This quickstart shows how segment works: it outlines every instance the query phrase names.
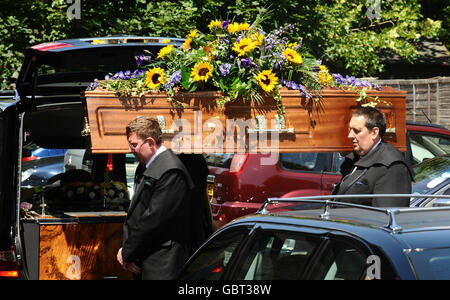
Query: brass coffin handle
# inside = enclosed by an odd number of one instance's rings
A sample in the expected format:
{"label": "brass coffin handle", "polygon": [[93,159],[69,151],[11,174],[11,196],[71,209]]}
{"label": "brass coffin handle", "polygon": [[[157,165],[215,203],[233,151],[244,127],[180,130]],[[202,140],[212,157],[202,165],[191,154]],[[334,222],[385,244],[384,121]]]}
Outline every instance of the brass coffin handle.
{"label": "brass coffin handle", "polygon": [[160,126],[163,135],[164,134],[175,134],[179,132],[177,128],[177,130],[173,129],[166,129],[166,124],[165,119],[163,115],[157,115],[157,117],[156,118]]}
{"label": "brass coffin handle", "polygon": [[295,128],[285,128],[285,120],[283,116],[277,116],[276,123],[276,128],[272,129],[267,129],[266,127],[267,121],[263,115],[257,115],[256,118],[256,128],[250,128],[248,129],[248,133],[287,133],[294,134],[295,132]]}

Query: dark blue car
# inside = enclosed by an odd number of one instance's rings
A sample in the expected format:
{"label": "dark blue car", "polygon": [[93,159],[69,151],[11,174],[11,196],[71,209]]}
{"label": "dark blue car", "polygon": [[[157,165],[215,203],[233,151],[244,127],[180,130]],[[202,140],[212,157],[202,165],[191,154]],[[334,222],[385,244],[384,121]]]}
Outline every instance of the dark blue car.
{"label": "dark blue car", "polygon": [[[204,243],[188,261],[181,273],[180,280],[296,280],[300,279],[315,280],[414,279],[450,279],[450,218],[449,220],[450,207],[436,208],[395,208],[385,209],[330,201],[299,199],[268,199],[273,203],[280,203],[284,201],[295,202],[298,207],[276,212],[269,206],[258,214],[238,219],[230,223],[218,231]],[[222,289],[216,289],[217,293],[226,292]],[[297,288],[294,284],[292,292]]]}
{"label": "dark blue car", "polygon": [[64,172],[64,155],[58,155],[54,156],[45,157],[28,161],[24,161],[22,165],[22,187],[25,188],[29,187],[42,186],[47,184],[48,180],[54,176]]}

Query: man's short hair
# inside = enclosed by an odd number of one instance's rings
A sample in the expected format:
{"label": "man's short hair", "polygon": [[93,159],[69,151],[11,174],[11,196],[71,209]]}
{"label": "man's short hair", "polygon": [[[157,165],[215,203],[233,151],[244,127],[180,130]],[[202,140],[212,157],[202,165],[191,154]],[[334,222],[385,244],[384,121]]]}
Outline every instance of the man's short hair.
{"label": "man's short hair", "polygon": [[379,133],[380,137],[383,137],[386,131],[386,119],[384,113],[377,109],[373,107],[361,107],[353,113],[353,116],[364,116],[366,119],[365,126],[370,130],[371,130],[375,127],[379,127]]}
{"label": "man's short hair", "polygon": [[132,133],[136,133],[137,137],[143,139],[150,137],[154,139],[157,145],[161,145],[162,141],[161,137],[162,133],[160,126],[158,122],[155,118],[143,116],[139,116],[134,120],[129,123],[126,127],[126,133],[127,137]]}

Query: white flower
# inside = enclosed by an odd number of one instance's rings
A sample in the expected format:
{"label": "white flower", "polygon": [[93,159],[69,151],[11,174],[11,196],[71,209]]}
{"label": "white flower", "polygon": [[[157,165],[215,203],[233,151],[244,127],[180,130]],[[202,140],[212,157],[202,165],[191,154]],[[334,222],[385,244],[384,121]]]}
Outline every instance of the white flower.
{"label": "white flower", "polygon": [[110,189],[111,190],[108,190],[107,194],[109,195],[107,196],[113,197],[115,194],[114,190]]}
{"label": "white flower", "polygon": [[84,193],[85,189],[85,188],[81,186],[82,187],[78,187],[76,190],[76,194],[80,195]]}
{"label": "white flower", "polygon": [[94,199],[96,195],[95,193],[91,191],[88,195],[90,199]]}

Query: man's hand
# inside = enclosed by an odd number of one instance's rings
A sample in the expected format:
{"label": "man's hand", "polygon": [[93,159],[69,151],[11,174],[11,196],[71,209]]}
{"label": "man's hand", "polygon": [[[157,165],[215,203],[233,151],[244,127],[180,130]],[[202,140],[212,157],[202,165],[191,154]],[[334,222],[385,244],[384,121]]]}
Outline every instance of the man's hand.
{"label": "man's hand", "polygon": [[141,273],[141,268],[138,267],[135,263],[131,262],[127,262],[123,261],[122,254],[122,248],[120,248],[118,252],[116,257],[118,262],[121,264],[122,268],[131,272],[136,275]]}
{"label": "man's hand", "polygon": [[118,251],[117,255],[116,256],[117,260],[123,268],[122,250],[122,249],[121,247]]}

